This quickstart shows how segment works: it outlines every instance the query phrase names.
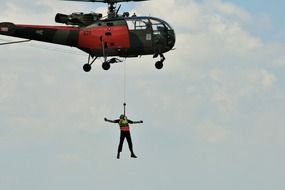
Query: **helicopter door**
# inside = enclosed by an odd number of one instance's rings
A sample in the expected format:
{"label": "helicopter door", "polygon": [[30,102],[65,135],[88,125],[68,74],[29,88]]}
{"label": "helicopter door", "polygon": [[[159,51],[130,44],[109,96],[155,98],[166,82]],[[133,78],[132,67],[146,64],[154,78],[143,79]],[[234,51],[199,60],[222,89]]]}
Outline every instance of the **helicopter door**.
{"label": "helicopter door", "polygon": [[107,22],[106,24],[107,26],[104,34],[105,48],[111,48],[115,45],[114,44],[112,37],[113,36],[112,33],[112,29],[114,25],[113,22]]}
{"label": "helicopter door", "polygon": [[136,18],[130,18],[126,20],[128,25],[130,37],[131,52],[132,50],[134,54],[140,55],[145,54],[151,52],[152,50],[152,29],[148,19]]}

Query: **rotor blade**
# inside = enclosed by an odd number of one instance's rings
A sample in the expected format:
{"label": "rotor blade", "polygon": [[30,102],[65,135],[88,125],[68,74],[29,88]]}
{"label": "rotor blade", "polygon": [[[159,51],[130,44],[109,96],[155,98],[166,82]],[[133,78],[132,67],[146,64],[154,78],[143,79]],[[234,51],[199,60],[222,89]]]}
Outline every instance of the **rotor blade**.
{"label": "rotor blade", "polygon": [[145,1],[149,1],[147,0],[60,0],[63,1],[71,1],[86,2],[95,2],[106,3],[110,4],[111,3],[115,3],[126,2],[135,1],[133,2]]}
{"label": "rotor blade", "polygon": [[73,1],[86,2],[100,2],[105,3],[105,0],[60,0],[63,1]]}

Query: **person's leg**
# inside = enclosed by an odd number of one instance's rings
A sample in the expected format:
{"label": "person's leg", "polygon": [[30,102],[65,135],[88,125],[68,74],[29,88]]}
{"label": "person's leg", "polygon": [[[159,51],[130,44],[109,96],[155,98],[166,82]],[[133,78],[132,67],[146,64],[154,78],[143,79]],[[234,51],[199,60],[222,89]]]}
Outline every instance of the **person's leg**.
{"label": "person's leg", "polygon": [[124,133],[122,131],[120,135],[120,140],[118,148],[117,159],[121,158],[120,157],[120,153],[122,152],[123,144],[125,137]]}
{"label": "person's leg", "polygon": [[134,154],[133,150],[133,146],[130,132],[129,131],[126,135],[126,138],[128,143],[129,149],[131,153],[131,157],[136,158],[138,157]]}

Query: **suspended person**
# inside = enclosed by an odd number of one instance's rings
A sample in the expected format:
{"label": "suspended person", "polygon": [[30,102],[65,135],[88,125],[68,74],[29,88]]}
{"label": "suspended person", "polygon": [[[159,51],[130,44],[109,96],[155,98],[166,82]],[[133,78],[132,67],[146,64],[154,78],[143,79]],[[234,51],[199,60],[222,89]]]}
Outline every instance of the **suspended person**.
{"label": "suspended person", "polygon": [[133,158],[137,158],[137,157],[134,153],[133,148],[130,131],[129,124],[134,124],[143,123],[143,121],[132,121],[128,119],[125,115],[121,115],[120,118],[121,119],[111,120],[110,120],[106,118],[105,119],[106,122],[117,123],[119,124],[120,128],[120,140],[118,148],[117,157],[117,159],[120,159],[120,154],[122,151],[124,139],[126,138],[128,143],[129,149],[131,153],[131,157]]}

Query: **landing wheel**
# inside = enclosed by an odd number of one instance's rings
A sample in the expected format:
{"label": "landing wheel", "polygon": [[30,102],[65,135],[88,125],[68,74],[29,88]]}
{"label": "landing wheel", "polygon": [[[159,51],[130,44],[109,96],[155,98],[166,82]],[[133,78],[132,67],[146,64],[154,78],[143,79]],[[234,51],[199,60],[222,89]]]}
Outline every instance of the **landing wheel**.
{"label": "landing wheel", "polygon": [[83,66],[83,70],[86,72],[90,72],[91,70],[91,65],[87,63],[88,64],[86,64]]}
{"label": "landing wheel", "polygon": [[163,62],[162,61],[158,61],[155,63],[155,67],[159,70],[163,68]]}
{"label": "landing wheel", "polygon": [[106,62],[105,61],[102,65],[102,68],[105,70],[109,70],[110,68],[110,63]]}

